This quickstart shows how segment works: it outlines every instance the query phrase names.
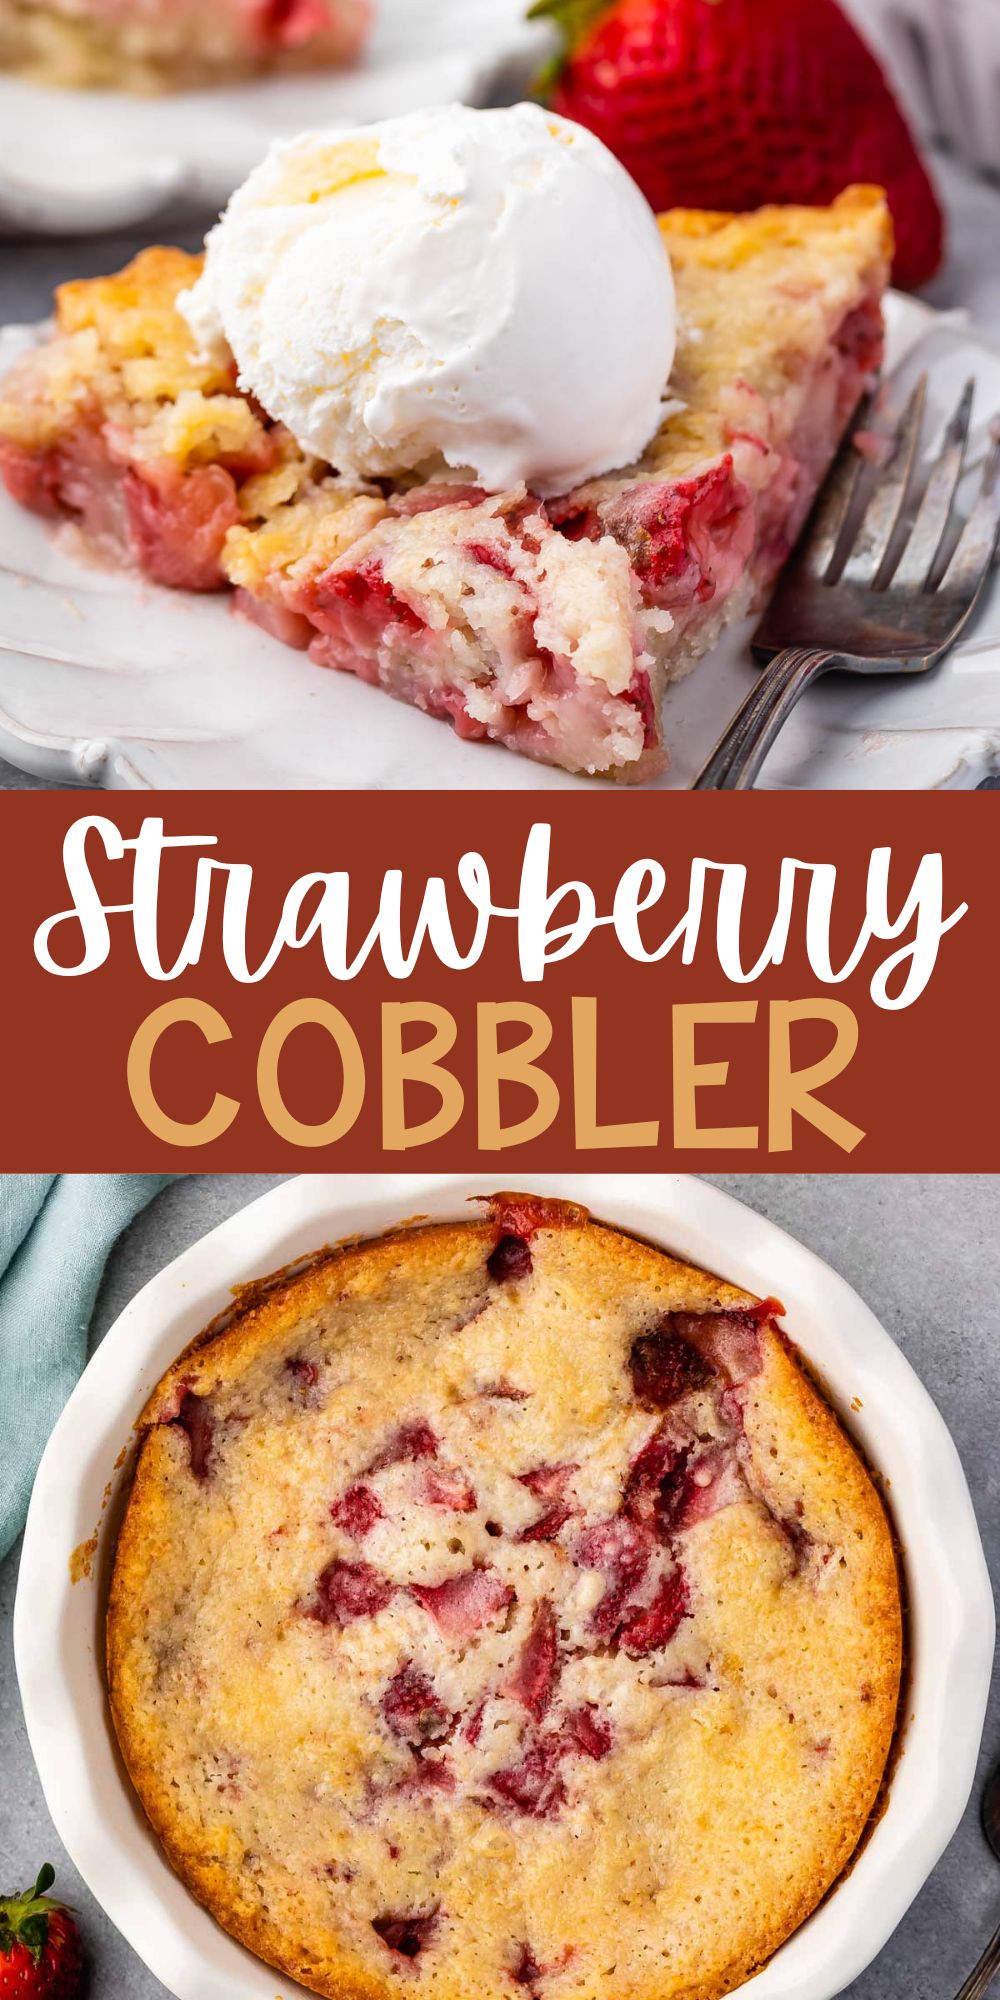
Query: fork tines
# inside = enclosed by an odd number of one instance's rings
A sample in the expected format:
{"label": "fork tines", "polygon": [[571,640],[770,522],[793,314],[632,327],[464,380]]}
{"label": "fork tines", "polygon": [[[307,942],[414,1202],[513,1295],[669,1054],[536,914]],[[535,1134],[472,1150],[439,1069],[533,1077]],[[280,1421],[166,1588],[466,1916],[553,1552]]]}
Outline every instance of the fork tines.
{"label": "fork tines", "polygon": [[828,584],[842,582],[866,590],[896,590],[911,595],[940,589],[967,591],[991,562],[1000,530],[1000,427],[995,426],[979,494],[966,521],[956,514],[956,495],[966,473],[968,440],[975,390],[975,378],[969,380],[947,425],[929,474],[921,470],[919,452],[927,401],[927,374],[922,374],[893,430],[872,432],[884,455],[871,478],[868,456],[853,442],[870,424],[878,407],[874,393],[864,398],[816,512],[804,552],[809,572]]}

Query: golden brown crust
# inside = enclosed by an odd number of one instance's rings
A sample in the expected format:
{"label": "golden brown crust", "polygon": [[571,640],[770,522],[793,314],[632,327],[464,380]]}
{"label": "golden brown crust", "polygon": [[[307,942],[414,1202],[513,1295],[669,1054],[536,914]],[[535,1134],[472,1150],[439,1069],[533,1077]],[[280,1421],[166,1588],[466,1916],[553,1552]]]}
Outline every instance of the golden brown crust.
{"label": "golden brown crust", "polygon": [[751,254],[767,242],[797,243],[805,247],[815,241],[818,234],[832,231],[861,242],[866,257],[874,251],[891,263],[895,235],[884,189],[873,185],[854,185],[844,190],[828,207],[773,204],[750,213],[684,209],[666,210],[660,217],[660,225],[670,245],[683,258],[683,242],[702,243],[709,238],[717,238],[725,255],[741,257]]}
{"label": "golden brown crust", "polygon": [[[334,1920],[310,1929],[308,1946],[297,1945],[279,1908],[271,1913],[245,1884],[240,1836],[221,1819],[210,1836],[185,1817],[150,1726],[146,1672],[151,1581],[177,1545],[179,1438],[169,1420],[183,1391],[223,1396],[237,1384],[256,1380],[267,1357],[350,1298],[352,1312],[447,1277],[463,1300],[473,1298],[498,1230],[492,1220],[424,1225],[323,1252],[307,1270],[248,1288],[216,1332],[210,1328],[167,1373],[144,1410],[133,1488],[120,1535],[108,1612],[107,1657],[112,1713],[126,1764],[171,1865],[227,1931],[280,1971],[330,2000],[381,2000],[398,1989],[399,1973],[365,1966],[342,1942]],[[844,1624],[836,1639],[846,1690],[863,1671],[862,1709],[852,1716],[854,1755],[840,1780],[821,1851],[795,1899],[764,1903],[750,1943],[689,1965],[683,1983],[666,1975],[621,1990],[653,2000],[716,2000],[759,1968],[816,1905],[847,1865],[876,1802],[894,1728],[902,1643],[900,1599],[892,1537],[878,1493],[836,1418],[772,1326],[765,1329],[763,1370],[745,1385],[744,1422],[756,1490],[776,1523],[801,1504],[814,1551],[829,1546],[849,1577]],[[752,1306],[750,1295],[618,1231],[576,1218],[559,1228],[542,1230],[537,1255],[574,1279],[573,1299],[611,1283],[619,1297],[693,1314]],[[760,1624],[773,1600],[775,1551],[763,1541],[760,1572],[745,1573],[745,1548],[719,1513],[699,1530],[700,1592],[725,1606],[760,1599]],[[775,1837],[764,1800],[755,1807],[722,1764],[719,1788],[733,1787],[733,1811],[749,1813],[745,1830],[765,1878]],[[742,1656],[730,1614],[724,1610],[713,1634],[735,1687],[761,1663]],[[571,1912],[579,1886],[559,1873],[559,1855],[539,1861],[538,1908],[550,1921],[553,1880]],[[796,1728],[776,1711],[763,1736],[777,1759],[787,1756]],[[433,1995],[464,2000],[471,1989],[458,1970],[454,1983],[435,1978]],[[591,1878],[585,1894],[598,1895],[603,1885]]]}
{"label": "golden brown crust", "polygon": [[[821,374],[824,358],[854,314],[878,305],[888,281],[893,247],[891,218],[883,192],[875,188],[853,187],[826,208],[771,206],[745,214],[674,210],[661,216],[660,225],[674,268],[678,302],[678,340],[672,382],[683,407],[668,417],[647,458],[656,467],[688,472],[726,449],[733,431],[762,428],[757,398],[778,404],[812,357]],[[732,388],[737,382],[751,392],[735,405]],[[780,425],[770,442],[783,444]]]}

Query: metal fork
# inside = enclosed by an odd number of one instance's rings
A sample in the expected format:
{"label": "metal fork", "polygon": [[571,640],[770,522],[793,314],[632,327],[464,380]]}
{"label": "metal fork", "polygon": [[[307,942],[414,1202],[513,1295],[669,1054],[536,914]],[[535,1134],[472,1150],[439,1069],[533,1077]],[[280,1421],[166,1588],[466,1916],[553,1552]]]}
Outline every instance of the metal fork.
{"label": "metal fork", "polygon": [[869,464],[852,440],[874,417],[875,394],[863,399],[800,542],[752,642],[754,655],[767,663],[691,789],[750,789],[783,724],[807,686],[831,669],[868,675],[922,673],[937,663],[958,640],[976,609],[1000,542],[1000,430],[995,424],[978,495],[966,520],[956,518],[955,497],[964,474],[975,381],[968,381],[925,482],[917,464],[927,393],[927,374],[920,378],[894,430],[885,434],[886,459],[870,480]]}

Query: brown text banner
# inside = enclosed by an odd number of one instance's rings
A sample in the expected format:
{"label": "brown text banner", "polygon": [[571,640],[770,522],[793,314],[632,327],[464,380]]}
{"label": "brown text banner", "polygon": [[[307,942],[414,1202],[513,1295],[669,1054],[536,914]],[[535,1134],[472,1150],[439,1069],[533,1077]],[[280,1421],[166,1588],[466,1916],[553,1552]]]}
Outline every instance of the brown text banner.
{"label": "brown text banner", "polygon": [[995,1000],[995,882],[1000,818],[988,795],[640,795],[597,790],[579,794],[43,794],[0,796],[4,862],[5,1052],[2,1165],[8,1169],[404,1167],[564,1170],[572,1166],[831,1171],[1000,1170]]}

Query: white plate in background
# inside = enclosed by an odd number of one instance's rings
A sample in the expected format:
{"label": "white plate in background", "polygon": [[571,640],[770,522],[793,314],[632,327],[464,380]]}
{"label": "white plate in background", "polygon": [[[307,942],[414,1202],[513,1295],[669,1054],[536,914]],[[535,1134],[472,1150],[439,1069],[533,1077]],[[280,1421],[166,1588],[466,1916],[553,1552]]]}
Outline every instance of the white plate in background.
{"label": "white plate in background", "polygon": [[549,44],[546,30],[526,25],[520,0],[380,0],[368,53],[356,67],[143,98],[109,90],[85,91],[45,88],[8,75],[0,77],[0,228],[36,234],[89,234],[136,224],[165,211],[216,211],[259,159],[271,138],[319,125],[360,123],[451,100],[477,101],[491,89],[508,63],[521,64],[527,74]]}
{"label": "white plate in background", "polygon": [[[37,1476],[24,1541],[14,1619],[16,1662],[29,1738],[55,1827],[91,1892],[175,2000],[273,2000],[299,1993],[219,1929],[172,1873],[128,1785],[109,1724],[102,1665],[105,1594],[128,1470],[115,1468],[149,1392],[186,1344],[229,1302],[230,1289],[345,1236],[376,1234],[418,1211],[432,1217],[461,1216],[470,1197],[490,1191],[485,1176],[314,1176],[297,1178],[267,1193],[179,1256],[131,1301],[97,1350],[54,1430]],[[787,1326],[886,1486],[904,1558],[909,1605],[910,1671],[902,1735],[885,1808],[849,1873],[743,1991],[758,2000],[831,2000],[868,1966],[899,1922],[958,1825],[972,1786],[989,1688],[995,1634],[992,1594],[972,1505],[955,1446],[937,1409],[901,1352],[857,1294],[813,1253],[732,1197],[691,1176],[532,1176],[533,1190],[584,1203],[599,1218],[640,1234],[754,1292],[783,1298]],[[100,1525],[92,1579],[71,1583],[70,1557]]]}
{"label": "white plate in background", "polygon": [[[45,524],[16,506],[0,489],[0,754],[26,771],[61,782],[163,788],[287,788],[585,790],[600,782],[544,767],[493,744],[463,742],[447,727],[347,674],[323,669],[231,614],[227,599],[171,592],[120,572],[84,565],[66,552]],[[764,789],[967,788],[1000,768],[1000,573],[982,615],[962,646],[933,674],[900,680],[829,677],[808,693],[781,734],[762,775]],[[1000,354],[955,318],[893,294],[888,301],[890,364],[899,370],[899,394],[919,366],[931,369],[931,408],[942,417],[954,407],[968,373],[980,380],[975,421],[981,450],[989,419],[1000,410]],[[673,761],[659,786],[687,787],[742,700],[754,671],[748,643],[753,624],[741,624],[665,699],[664,722]],[[0,373],[7,355],[34,336],[24,328],[0,335]]]}

